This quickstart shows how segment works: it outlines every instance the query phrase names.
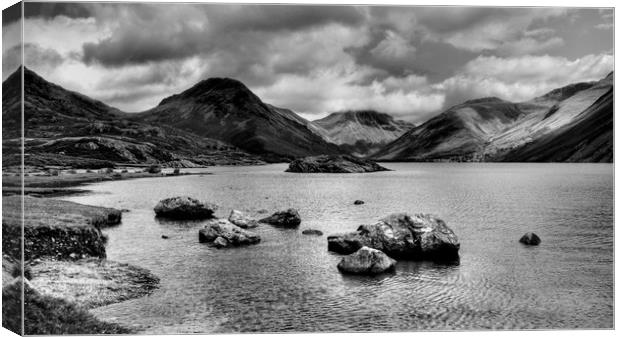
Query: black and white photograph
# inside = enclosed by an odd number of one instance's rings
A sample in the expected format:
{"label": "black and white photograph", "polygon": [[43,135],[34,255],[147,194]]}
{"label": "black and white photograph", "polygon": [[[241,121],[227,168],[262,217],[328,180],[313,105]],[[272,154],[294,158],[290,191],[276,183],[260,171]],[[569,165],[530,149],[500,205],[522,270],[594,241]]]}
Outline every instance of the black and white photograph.
{"label": "black and white photograph", "polygon": [[496,331],[613,332],[615,328],[614,125],[614,2],[610,1],[581,5],[485,5],[426,3],[274,3],[106,1],[15,1],[4,4],[2,15],[2,328],[7,335],[168,335],[439,332]]}

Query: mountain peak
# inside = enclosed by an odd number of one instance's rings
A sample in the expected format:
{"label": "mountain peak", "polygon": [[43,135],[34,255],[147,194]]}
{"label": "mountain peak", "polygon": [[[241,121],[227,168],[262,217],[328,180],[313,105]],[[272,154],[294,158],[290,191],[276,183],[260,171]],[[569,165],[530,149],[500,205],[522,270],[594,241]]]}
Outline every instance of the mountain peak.
{"label": "mountain peak", "polygon": [[255,102],[261,102],[259,98],[243,83],[235,79],[214,77],[203,80],[199,82],[190,88],[178,94],[170,96],[162,100],[159,105],[162,105],[178,99],[196,99],[194,100],[222,99],[249,100]]}
{"label": "mountain peak", "polygon": [[486,97],[474,99],[471,99],[464,102],[463,104],[472,104],[491,103],[496,103],[507,102],[504,100],[494,96],[489,96],[491,97]]}

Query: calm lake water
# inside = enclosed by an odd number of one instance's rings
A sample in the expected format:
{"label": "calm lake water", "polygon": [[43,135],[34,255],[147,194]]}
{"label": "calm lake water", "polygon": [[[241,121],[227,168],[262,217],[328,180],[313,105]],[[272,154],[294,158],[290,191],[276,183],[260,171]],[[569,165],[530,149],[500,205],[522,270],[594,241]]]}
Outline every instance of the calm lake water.
{"label": "calm lake water", "polygon": [[[366,174],[285,174],[285,164],[250,167],[217,167],[202,170],[214,174],[106,182],[88,186],[94,193],[63,198],[81,203],[129,209],[118,227],[104,230],[109,236],[108,259],[145,267],[161,278],[160,288],[149,296],[92,310],[99,318],[134,327],[145,333],[305,332],[312,331],[377,331],[481,329],[613,328],[613,166],[608,164],[486,164],[387,163],[395,171]],[[326,235],[355,230],[360,224],[373,222],[391,212],[432,213],[444,219],[461,240],[460,264],[448,266],[425,262],[398,262],[395,273],[376,277],[359,277],[339,274],[336,266],[341,257],[327,251]],[[263,224],[256,229],[263,241],[255,246],[219,250],[197,242],[202,222],[166,222],[155,219],[152,209],[159,199],[177,195],[187,195],[219,204],[218,217],[227,217],[233,207],[260,218],[259,209],[271,212],[291,207],[298,208],[303,221],[298,230],[279,229]],[[528,248],[517,241],[527,231],[534,231],[542,238],[542,245]],[[302,229],[317,228],[326,234],[321,237],[301,235]],[[357,198],[367,202],[363,206],[352,205]]]}

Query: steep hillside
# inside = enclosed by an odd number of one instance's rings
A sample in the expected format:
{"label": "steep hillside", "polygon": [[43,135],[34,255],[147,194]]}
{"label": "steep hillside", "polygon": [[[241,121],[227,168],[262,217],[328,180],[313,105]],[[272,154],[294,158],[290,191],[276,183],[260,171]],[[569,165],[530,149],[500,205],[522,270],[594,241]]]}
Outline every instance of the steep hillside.
{"label": "steep hillside", "polygon": [[613,153],[613,72],[599,82],[577,83],[553,90],[544,95],[522,103],[513,103],[494,98],[471,100],[451,108],[421,125],[411,130],[376,153],[373,157],[378,160],[409,161],[427,161],[438,160],[461,161],[522,161],[527,162],[550,161],[570,161],[589,162],[612,161]]}
{"label": "steep hillside", "polygon": [[182,93],[165,98],[157,107],[136,116],[134,120],[160,125],[169,125],[199,135],[217,139],[230,143],[246,151],[274,160],[279,160],[318,154],[335,154],[340,152],[337,146],[326,141],[301,118],[288,110],[276,108],[264,103],[239,81],[226,78],[211,78],[202,81]]}
{"label": "steep hillside", "polygon": [[[78,93],[72,92],[45,80],[29,69],[24,68],[24,93],[25,157],[26,165],[56,165],[80,167],[96,167],[109,166],[115,163],[136,164],[161,163],[172,166],[191,166],[217,164],[239,164],[261,162],[258,158],[248,155],[235,147],[220,141],[202,137],[167,126],[156,126],[129,120],[129,115]],[[7,166],[18,164],[20,160],[19,141],[21,130],[19,95],[15,95],[15,89],[21,86],[21,68],[3,82],[3,164]]]}
{"label": "steep hillside", "polygon": [[498,157],[499,160],[515,162],[613,162],[613,89],[609,88],[607,92],[571,121],[556,129],[548,132],[530,142],[515,148]]}
{"label": "steep hillside", "polygon": [[484,150],[487,143],[492,136],[506,129],[524,114],[517,105],[494,97],[466,101],[462,104],[454,106],[419,126],[412,129],[378,151],[373,157],[378,160],[427,161],[430,160],[476,160]]}
{"label": "steep hillside", "polygon": [[404,121],[396,120],[390,115],[370,110],[364,110],[360,111],[350,111],[333,113],[322,119],[313,121],[313,123],[322,129],[320,133],[330,141],[338,145],[346,151],[354,155],[361,156],[370,155],[388,143],[394,140],[413,127],[414,125]]}

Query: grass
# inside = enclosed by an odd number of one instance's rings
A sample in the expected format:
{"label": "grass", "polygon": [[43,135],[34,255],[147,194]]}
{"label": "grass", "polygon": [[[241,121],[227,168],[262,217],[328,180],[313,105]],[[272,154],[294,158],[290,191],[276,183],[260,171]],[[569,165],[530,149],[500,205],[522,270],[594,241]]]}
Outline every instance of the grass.
{"label": "grass", "polygon": [[[128,334],[134,332],[130,329],[113,323],[100,321],[85,309],[65,300],[40,294],[26,284],[24,288],[24,320],[25,334],[30,335],[89,334]],[[2,300],[3,320],[3,326],[8,329],[17,333],[21,331],[21,292],[22,288],[20,282],[14,282],[13,284],[3,288]]]}
{"label": "grass", "polygon": [[[114,225],[120,223],[121,217],[121,211],[117,209],[78,204],[74,202],[45,198],[24,197],[24,227],[49,226],[68,226],[72,227],[81,226],[89,226],[102,227]],[[3,214],[3,226],[8,225],[21,226],[21,196],[7,196],[2,198]]]}
{"label": "grass", "polygon": [[[51,256],[59,259],[74,258],[86,256],[106,257],[104,240],[100,228],[120,223],[122,211],[115,209],[78,204],[73,202],[44,198],[37,198],[26,196],[24,200],[24,258],[27,260],[39,257]],[[3,252],[17,258],[21,255],[22,229],[21,196],[7,196],[2,198],[2,231],[3,237],[2,246]]]}

